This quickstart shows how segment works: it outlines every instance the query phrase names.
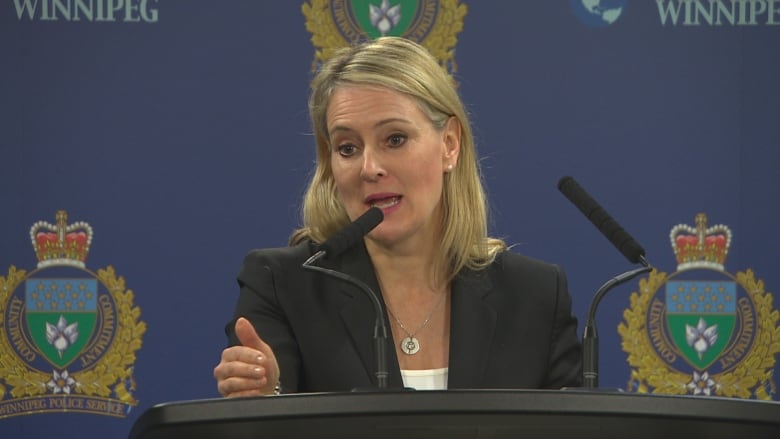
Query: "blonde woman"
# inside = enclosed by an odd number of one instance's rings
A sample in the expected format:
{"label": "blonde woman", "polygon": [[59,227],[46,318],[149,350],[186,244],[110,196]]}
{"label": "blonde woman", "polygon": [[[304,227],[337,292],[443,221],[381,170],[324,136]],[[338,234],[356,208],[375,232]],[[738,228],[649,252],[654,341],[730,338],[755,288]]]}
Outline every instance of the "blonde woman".
{"label": "blonde woman", "polygon": [[235,317],[226,327],[230,345],[213,371],[219,392],[225,396],[267,395],[280,392],[346,391],[376,386],[373,337],[374,309],[368,297],[344,282],[302,269],[300,265],[316,251],[318,245],[373,206],[381,207],[385,219],[356,246],[324,264],[366,282],[381,298],[392,335],[388,340],[388,386],[420,389],[507,388],[561,388],[581,385],[581,350],[564,273],[559,267],[514,253],[503,241],[487,235],[487,205],[470,124],[452,78],[422,46],[402,38],[386,37],[340,51],[324,64],[313,81],[309,107],[317,151],[316,167],[302,205],[303,227],[293,233],[289,247],[250,251],[238,276],[240,291]]}

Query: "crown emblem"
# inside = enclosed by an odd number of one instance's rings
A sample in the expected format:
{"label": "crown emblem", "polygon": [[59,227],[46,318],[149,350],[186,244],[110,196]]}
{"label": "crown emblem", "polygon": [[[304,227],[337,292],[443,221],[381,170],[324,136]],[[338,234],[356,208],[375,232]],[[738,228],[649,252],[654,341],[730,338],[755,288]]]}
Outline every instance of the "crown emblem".
{"label": "crown emblem", "polygon": [[720,224],[707,228],[707,214],[699,213],[695,217],[696,228],[681,223],[673,227],[670,232],[671,245],[676,257],[678,271],[696,268],[709,268],[723,271],[732,236],[730,229],[724,225]]}
{"label": "crown emblem", "polygon": [[38,268],[56,265],[66,265],[84,268],[87,256],[93,235],[92,229],[86,222],[78,222],[67,225],[67,211],[61,210],[56,213],[56,226],[42,220],[37,222],[30,228],[30,236],[38,261]]}

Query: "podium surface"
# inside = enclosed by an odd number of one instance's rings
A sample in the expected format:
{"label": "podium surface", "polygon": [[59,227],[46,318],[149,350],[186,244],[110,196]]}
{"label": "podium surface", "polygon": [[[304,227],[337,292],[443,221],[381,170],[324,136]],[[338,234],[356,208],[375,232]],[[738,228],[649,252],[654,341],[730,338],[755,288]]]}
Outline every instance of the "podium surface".
{"label": "podium surface", "polygon": [[149,409],[140,416],[131,430],[130,439],[151,439],[181,437],[196,439],[216,438],[233,439],[258,438],[347,438],[393,439],[440,438],[564,438],[571,439],[632,437],[636,439],[673,437],[714,439],[745,437],[753,439],[780,438],[780,402],[707,397],[651,395],[593,391],[499,390],[449,390],[445,391],[420,391],[295,394],[267,397],[194,400],[159,404]]}

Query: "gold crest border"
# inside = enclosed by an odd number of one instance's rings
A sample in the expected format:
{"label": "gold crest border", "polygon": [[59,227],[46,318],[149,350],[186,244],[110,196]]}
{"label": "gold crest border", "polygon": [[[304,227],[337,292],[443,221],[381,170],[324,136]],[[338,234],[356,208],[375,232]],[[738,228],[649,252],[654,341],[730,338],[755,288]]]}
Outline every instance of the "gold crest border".
{"label": "gold crest border", "polygon": [[[450,72],[457,72],[457,65],[454,58],[457,35],[463,28],[463,20],[467,12],[466,4],[459,4],[458,0],[442,0],[439,2],[440,10],[438,16],[429,34],[420,44],[427,48],[443,67]],[[312,34],[311,41],[315,48],[315,57],[312,63],[311,70],[316,71],[318,64],[330,58],[337,49],[347,46],[348,42],[342,38],[330,12],[330,0],[312,0],[302,5],[302,12],[306,19],[306,29]]]}
{"label": "gold crest border", "polygon": [[[772,308],[773,297],[765,291],[763,281],[756,279],[752,270],[736,273],[736,281],[747,293],[755,305],[757,317],[757,325],[754,343],[750,350],[733,372],[719,374],[712,377],[716,382],[715,392],[716,396],[735,397],[746,399],[751,397],[751,389],[755,388],[755,398],[765,400],[772,400],[766,389],[767,383],[774,393],[775,387],[772,377],[775,360],[774,356],[780,351],[780,327],[776,326],[780,313]],[[646,330],[645,319],[651,298],[668,277],[665,273],[654,270],[639,282],[640,292],[632,292],[630,299],[630,307],[623,312],[624,321],[618,325],[618,332],[622,338],[622,348],[628,355],[628,363],[632,367],[629,389],[635,382],[638,393],[649,393],[649,387],[653,388],[652,393],[680,395],[688,393],[688,385],[691,381],[690,375],[670,371],[665,363],[653,350]]]}
{"label": "gold crest border", "polygon": [[[111,265],[92,274],[108,289],[115,303],[117,316],[117,327],[114,340],[101,359],[92,367],[71,375],[78,384],[74,387],[75,393],[90,396],[108,397],[113,390],[121,402],[131,405],[138,405],[126,385],[125,381],[132,378],[132,367],[136,359],[135,353],[142,345],[141,339],[146,330],[146,324],[140,320],[140,309],[133,306],[133,291],[125,288],[125,281],[121,276],[117,277]],[[46,393],[46,383],[52,376],[29,368],[14,352],[7,337],[0,337],[0,375],[11,388],[10,393],[13,398],[42,395]],[[0,276],[0,304],[5,304],[9,296],[26,277],[26,272],[11,265],[7,278]],[[0,401],[4,400],[7,390],[0,382]],[[0,312],[0,327],[4,324],[5,314]]]}

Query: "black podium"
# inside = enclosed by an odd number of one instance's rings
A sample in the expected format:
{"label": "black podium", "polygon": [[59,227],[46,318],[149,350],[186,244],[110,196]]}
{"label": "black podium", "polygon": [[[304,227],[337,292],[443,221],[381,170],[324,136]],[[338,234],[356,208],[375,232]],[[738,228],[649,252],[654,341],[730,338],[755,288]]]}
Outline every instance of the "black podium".
{"label": "black podium", "polygon": [[295,394],[270,397],[195,400],[160,404],[145,411],[135,422],[129,439],[188,438],[194,439],[303,438],[433,439],[440,438],[520,438],[571,439],[604,438],[667,439],[671,437],[716,439],[723,438],[780,439],[780,403],[775,402],[707,397],[647,395],[612,392],[566,391],[450,390],[408,392]]}

